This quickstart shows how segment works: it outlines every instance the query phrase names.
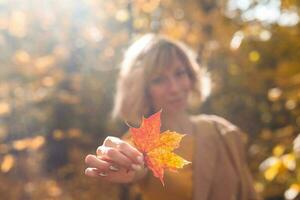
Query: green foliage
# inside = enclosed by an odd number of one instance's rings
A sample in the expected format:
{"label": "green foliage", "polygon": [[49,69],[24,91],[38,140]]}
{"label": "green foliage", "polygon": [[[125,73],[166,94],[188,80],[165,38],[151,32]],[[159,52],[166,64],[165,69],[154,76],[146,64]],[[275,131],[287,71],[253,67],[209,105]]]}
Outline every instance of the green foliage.
{"label": "green foliage", "polygon": [[[255,178],[257,190],[266,198],[289,199],[296,199],[300,189],[299,164],[292,149],[292,141],[300,131],[300,52],[300,25],[285,26],[275,21],[267,23],[257,20],[245,20],[242,13],[273,1],[253,1],[246,10],[227,11],[227,1],[188,1],[152,0],[126,1],[122,0],[104,1],[99,0],[77,1],[19,1],[1,0],[0,5],[0,170],[0,193],[6,195],[4,199],[38,199],[45,197],[60,199],[89,199],[93,198],[116,199],[118,194],[117,188],[82,178],[84,154],[92,152],[106,134],[121,134],[120,128],[110,122],[110,112],[112,107],[117,69],[124,50],[133,39],[140,34],[151,31],[162,33],[185,42],[197,50],[200,64],[210,72],[213,83],[213,89],[211,95],[198,111],[220,115],[234,122],[249,134],[249,156],[250,166]],[[291,10],[296,12],[300,5],[298,1],[282,0],[279,8],[281,13]],[[13,186],[11,193],[6,191]],[[99,192],[105,196],[99,197]]]}

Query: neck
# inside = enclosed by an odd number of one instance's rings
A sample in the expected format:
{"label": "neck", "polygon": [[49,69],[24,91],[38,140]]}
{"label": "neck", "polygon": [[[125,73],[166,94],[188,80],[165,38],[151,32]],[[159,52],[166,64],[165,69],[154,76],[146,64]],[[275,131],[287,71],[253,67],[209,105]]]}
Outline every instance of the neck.
{"label": "neck", "polygon": [[193,130],[193,125],[190,120],[188,113],[184,112],[174,113],[170,114],[166,113],[162,113],[162,131],[168,130],[173,131],[184,134],[192,134]]}

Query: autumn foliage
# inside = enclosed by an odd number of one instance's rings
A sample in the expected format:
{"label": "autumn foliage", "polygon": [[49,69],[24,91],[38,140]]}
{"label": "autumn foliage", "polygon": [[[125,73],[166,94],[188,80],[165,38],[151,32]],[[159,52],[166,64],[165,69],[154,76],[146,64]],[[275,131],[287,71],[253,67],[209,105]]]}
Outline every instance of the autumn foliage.
{"label": "autumn foliage", "polygon": [[144,118],[140,128],[131,127],[130,130],[132,137],[133,142],[137,149],[143,153],[145,162],[147,167],[152,171],[154,176],[160,179],[161,183],[164,185],[163,177],[165,169],[169,169],[175,171],[180,168],[184,168],[183,167],[191,162],[185,160],[171,151],[179,147],[180,141],[185,135],[174,132],[168,130],[160,134],[161,121],[160,117],[161,115],[161,111],[157,112],[148,118]]}
{"label": "autumn foliage", "polygon": [[300,37],[299,12],[300,2],[295,0],[242,1],[174,0],[134,0],[130,1],[116,0],[106,1],[102,0],[72,1],[0,0],[0,173],[0,199],[18,200],[23,199],[37,200],[44,199],[96,199],[117,200],[122,195],[116,187],[84,177],[82,173],[85,167],[82,158],[91,151],[109,134],[120,136],[129,128],[121,121],[118,125],[109,123],[118,68],[125,49],[139,35],[150,31],[164,34],[187,43],[196,50],[199,63],[210,72],[213,83],[213,90],[201,108],[192,107],[190,111],[197,113],[216,114],[226,118],[247,132],[249,136],[248,161],[255,183],[255,188],[267,200],[296,199],[300,197],[300,158],[295,157],[292,147],[293,140],[300,131]]}

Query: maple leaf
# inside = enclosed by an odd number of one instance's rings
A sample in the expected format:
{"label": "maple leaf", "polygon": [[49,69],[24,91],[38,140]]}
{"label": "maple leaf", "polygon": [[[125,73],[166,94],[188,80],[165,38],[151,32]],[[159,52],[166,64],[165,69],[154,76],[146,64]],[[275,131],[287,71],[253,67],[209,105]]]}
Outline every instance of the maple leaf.
{"label": "maple leaf", "polygon": [[191,163],[192,162],[187,161],[181,157],[172,152],[174,149],[178,148],[181,140],[185,135],[174,132],[168,130],[162,133],[160,133],[161,122],[160,118],[161,114],[161,110],[147,118],[143,118],[140,128],[130,127],[130,131],[132,138],[133,142],[137,149],[143,153],[146,166],[152,171],[154,176],[160,179],[161,183],[164,185],[163,177],[164,175],[164,170],[167,169],[174,171],[180,168],[183,168],[184,165]]}

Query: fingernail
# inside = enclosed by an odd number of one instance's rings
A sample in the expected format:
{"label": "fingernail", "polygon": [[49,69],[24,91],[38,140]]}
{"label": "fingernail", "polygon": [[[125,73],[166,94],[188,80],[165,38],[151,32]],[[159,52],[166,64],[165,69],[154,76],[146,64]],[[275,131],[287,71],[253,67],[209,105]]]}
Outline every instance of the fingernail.
{"label": "fingernail", "polygon": [[144,165],[144,161],[142,156],[138,156],[137,158],[137,162],[141,164],[142,165]]}
{"label": "fingernail", "polygon": [[134,170],[138,171],[142,169],[142,167],[141,166],[136,164],[132,164],[131,166]]}
{"label": "fingernail", "polygon": [[92,169],[91,170],[97,173],[100,173],[100,170],[96,168]]}
{"label": "fingernail", "polygon": [[110,164],[109,169],[112,171],[116,171],[114,172],[119,171],[119,168],[115,166],[111,165]]}
{"label": "fingernail", "polygon": [[106,177],[107,175],[108,174],[104,172],[100,172],[99,175],[103,177]]}

